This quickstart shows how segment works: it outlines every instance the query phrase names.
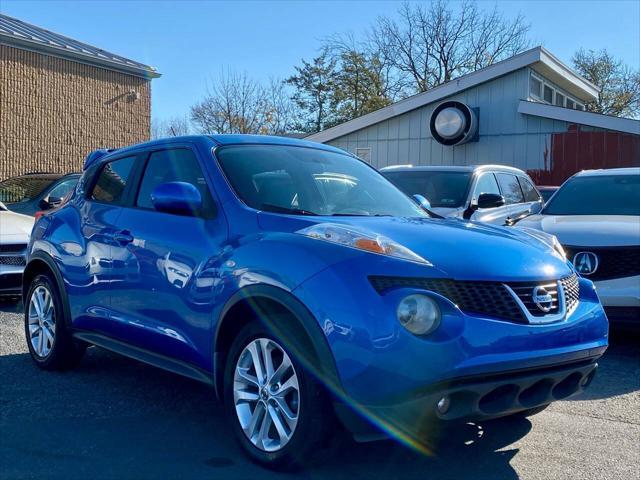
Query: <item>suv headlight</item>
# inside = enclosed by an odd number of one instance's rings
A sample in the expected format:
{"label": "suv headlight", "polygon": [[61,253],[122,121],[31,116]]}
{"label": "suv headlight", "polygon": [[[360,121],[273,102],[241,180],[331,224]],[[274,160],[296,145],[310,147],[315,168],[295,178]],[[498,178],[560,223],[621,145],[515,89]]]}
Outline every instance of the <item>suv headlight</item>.
{"label": "suv headlight", "polygon": [[428,261],[402,245],[386,237],[367,231],[340,224],[328,223],[319,223],[295,232],[312,238],[326,241],[361,250],[411,261],[424,264],[431,266],[432,264]]}
{"label": "suv headlight", "polygon": [[401,300],[397,308],[397,318],[401,325],[411,333],[418,336],[426,335],[432,332],[439,326],[441,314],[438,306],[434,300],[426,295],[418,294],[413,294],[405,297]]}

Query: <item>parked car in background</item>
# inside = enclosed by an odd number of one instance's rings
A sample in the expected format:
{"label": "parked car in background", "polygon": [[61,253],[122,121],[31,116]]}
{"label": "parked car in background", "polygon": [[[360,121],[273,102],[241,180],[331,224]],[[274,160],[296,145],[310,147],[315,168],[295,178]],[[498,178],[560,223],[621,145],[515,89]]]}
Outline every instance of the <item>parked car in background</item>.
{"label": "parked car in background", "polygon": [[545,203],[548,201],[559,188],[558,186],[537,186],[537,190],[541,195]]}
{"label": "parked car in background", "polygon": [[33,217],[27,216],[9,211],[4,204],[0,201],[0,296],[13,296],[20,295],[22,287],[22,276],[26,263],[26,252],[29,239],[34,221]]}
{"label": "parked car in background", "polygon": [[39,211],[45,211],[59,206],[64,198],[76,185],[80,175],[76,173],[67,174],[33,173],[7,179],[0,183],[0,200],[9,210],[23,214],[33,216]]}
{"label": "parked car in background", "polygon": [[583,171],[567,180],[540,213],[522,220],[517,226],[538,229],[557,236],[567,255],[580,275],[594,281],[600,298],[611,321],[640,328],[640,168],[621,168],[617,169]]}
{"label": "parked car in background", "polygon": [[[426,448],[433,423],[452,424],[466,420],[539,413],[551,402],[582,392],[594,378],[598,359],[607,347],[608,323],[590,281],[578,277],[550,235],[485,225],[432,218],[368,164],[336,148],[289,138],[237,135],[174,137],[89,156],[85,173],[69,202],[37,219],[24,278],[25,331],[31,358],[42,369],[68,369],[80,361],[88,344],[97,345],[212,385],[223,401],[236,438],[250,457],[275,468],[302,462],[330,440],[335,416],[360,440],[394,434],[417,448]],[[93,271],[68,266],[92,265]]]}
{"label": "parked car in background", "polygon": [[530,214],[539,212],[542,206],[542,198],[528,175],[521,170],[512,167],[496,165],[462,166],[415,166],[387,166],[380,170],[383,175],[407,195],[420,195],[428,200],[431,211],[446,217],[454,217],[501,225],[507,224]]}

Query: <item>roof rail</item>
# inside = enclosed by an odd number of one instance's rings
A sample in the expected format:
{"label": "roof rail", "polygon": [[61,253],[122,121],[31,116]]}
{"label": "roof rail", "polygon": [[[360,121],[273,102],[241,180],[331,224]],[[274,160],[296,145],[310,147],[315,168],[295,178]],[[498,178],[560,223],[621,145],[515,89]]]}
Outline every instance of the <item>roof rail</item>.
{"label": "roof rail", "polygon": [[86,157],[83,164],[83,171],[87,170],[91,165],[104,156],[117,150],[118,149],[98,149],[89,153]]}

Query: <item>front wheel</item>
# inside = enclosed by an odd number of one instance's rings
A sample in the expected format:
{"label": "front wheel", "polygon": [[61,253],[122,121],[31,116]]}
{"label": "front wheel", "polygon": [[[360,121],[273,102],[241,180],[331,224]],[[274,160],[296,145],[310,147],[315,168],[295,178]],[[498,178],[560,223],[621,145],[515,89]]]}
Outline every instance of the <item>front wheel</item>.
{"label": "front wheel", "polygon": [[282,342],[256,324],[250,324],[241,331],[232,344],[226,363],[224,389],[226,410],[231,419],[236,435],[242,446],[251,458],[268,467],[286,469],[302,465],[325,439],[329,417],[326,396],[310,375]]}
{"label": "front wheel", "polygon": [[86,349],[86,345],[73,339],[67,327],[60,293],[53,279],[47,274],[42,274],[35,277],[31,284],[26,298],[25,311],[25,332],[28,348],[32,359],[38,367],[48,370],[64,370],[76,366],[82,358]]}

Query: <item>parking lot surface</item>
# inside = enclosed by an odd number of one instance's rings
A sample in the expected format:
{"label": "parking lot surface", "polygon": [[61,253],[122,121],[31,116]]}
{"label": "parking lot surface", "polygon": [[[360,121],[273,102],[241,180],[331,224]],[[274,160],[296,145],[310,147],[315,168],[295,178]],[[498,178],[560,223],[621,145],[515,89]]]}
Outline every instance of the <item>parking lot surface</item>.
{"label": "parking lot surface", "polygon": [[554,404],[543,413],[529,419],[489,422],[457,428],[435,456],[421,456],[392,441],[358,444],[338,436],[328,456],[302,471],[283,475],[268,471],[248,461],[235,442],[223,412],[210,387],[92,347],[78,369],[64,373],[41,372],[32,364],[26,349],[20,305],[0,300],[0,476],[2,480],[30,478],[74,479],[273,478],[379,478],[562,479],[639,479],[640,471],[640,338],[614,332],[610,348],[601,361],[599,373],[586,395]]}

